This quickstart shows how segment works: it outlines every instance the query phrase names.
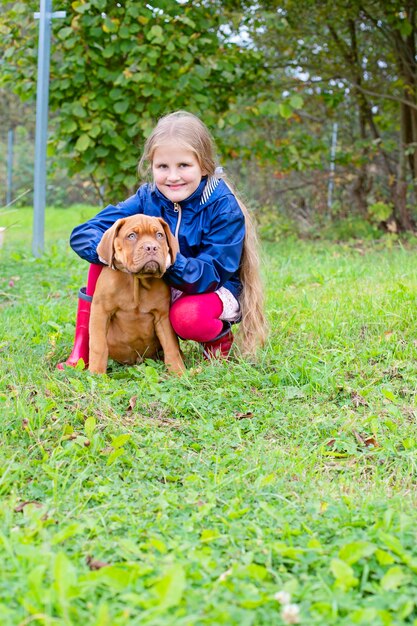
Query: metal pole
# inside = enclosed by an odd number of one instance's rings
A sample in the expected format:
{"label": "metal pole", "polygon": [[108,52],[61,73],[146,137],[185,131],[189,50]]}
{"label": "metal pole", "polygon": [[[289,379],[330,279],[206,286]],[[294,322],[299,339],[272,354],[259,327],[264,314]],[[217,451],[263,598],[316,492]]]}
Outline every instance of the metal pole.
{"label": "metal pole", "polygon": [[338,125],[336,121],[333,125],[332,139],[330,161],[330,167],[328,189],[328,200],[327,205],[330,210],[332,206],[332,196],[334,184],[335,159],[337,142]]}
{"label": "metal pole", "polygon": [[46,160],[49,80],[50,50],[50,41],[52,0],[40,0],[39,26],[38,61],[36,112],[35,156],[34,177],[34,211],[33,234],[33,244],[32,248],[34,256],[40,256],[44,250],[44,233],[46,190]]}
{"label": "metal pole", "polygon": [[34,256],[40,256],[44,249],[44,234],[46,191],[46,162],[47,140],[49,85],[50,49],[51,27],[52,18],[58,17],[62,18],[66,16],[66,11],[52,12],[52,0],[40,0],[40,12],[33,15],[39,20],[38,65],[36,111],[35,161],[34,170],[34,207],[33,240],[32,248]]}
{"label": "metal pole", "polygon": [[6,205],[10,205],[12,201],[12,190],[13,168],[13,154],[14,134],[14,130],[10,128],[8,132],[7,165],[7,178]]}

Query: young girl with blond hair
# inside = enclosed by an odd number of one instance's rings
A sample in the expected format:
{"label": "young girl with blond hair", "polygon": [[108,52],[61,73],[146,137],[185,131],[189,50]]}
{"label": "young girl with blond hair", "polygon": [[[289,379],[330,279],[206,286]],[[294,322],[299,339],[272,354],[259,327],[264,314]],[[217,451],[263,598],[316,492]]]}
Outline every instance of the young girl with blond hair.
{"label": "young girl with blond hair", "polygon": [[264,344],[266,337],[266,323],[263,308],[263,297],[259,269],[258,245],[254,226],[247,209],[216,167],[214,142],[208,129],[198,117],[185,111],[178,111],[161,118],[146,142],[138,170],[152,173],[153,182],[143,184],[133,196],[116,205],[109,205],[96,216],[73,230],[70,241],[73,250],[82,258],[90,262],[86,288],[80,289],[74,346],[67,361],[58,365],[61,370],[64,365],[75,366],[80,358],[88,365],[89,340],[88,327],[91,301],[102,264],[96,250],[103,234],[118,219],[140,213],[164,218],[178,240],[180,251],[167,269],[163,279],[171,286],[172,295],[170,313],[171,324],[180,339],[199,341],[206,357],[228,357],[233,341],[232,324],[239,324],[237,343],[242,355],[254,355],[258,347]]}

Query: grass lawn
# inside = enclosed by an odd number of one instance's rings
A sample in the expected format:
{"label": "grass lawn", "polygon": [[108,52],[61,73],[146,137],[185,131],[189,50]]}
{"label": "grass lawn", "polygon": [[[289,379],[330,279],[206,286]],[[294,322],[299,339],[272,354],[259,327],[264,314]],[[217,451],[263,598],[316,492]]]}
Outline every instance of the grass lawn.
{"label": "grass lawn", "polygon": [[0,217],[0,225],[11,225],[0,253],[0,476],[2,504],[0,511],[0,623],[4,626],[43,625],[266,626],[296,623],[307,625],[382,625],[417,624],[416,470],[417,242],[402,246],[389,240],[357,245],[294,241],[263,245],[263,254],[270,339],[258,362],[204,363],[195,345],[183,344],[188,372],[181,380],[168,376],[161,362],[126,368],[111,363],[107,376],[97,377],[80,370],[57,371],[54,365],[68,355],[72,343],[78,287],[83,285],[88,266],[69,249],[67,241],[71,228],[97,210],[80,208],[47,211],[46,254],[39,260],[31,256],[31,211],[20,209]]}

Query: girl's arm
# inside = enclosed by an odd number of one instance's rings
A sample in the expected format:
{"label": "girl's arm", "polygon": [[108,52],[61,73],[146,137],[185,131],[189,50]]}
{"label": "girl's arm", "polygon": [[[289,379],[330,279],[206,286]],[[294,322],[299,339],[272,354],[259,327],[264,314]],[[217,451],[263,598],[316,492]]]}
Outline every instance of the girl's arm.
{"label": "girl's arm", "polygon": [[73,250],[82,258],[91,263],[100,263],[96,250],[97,246],[101,239],[105,231],[109,228],[120,218],[126,217],[143,212],[140,188],[137,193],[125,201],[117,204],[108,206],[91,219],[84,223],[74,228],[70,237],[70,244]]}
{"label": "girl's arm", "polygon": [[189,294],[195,294],[213,292],[223,285],[239,270],[245,234],[245,221],[242,211],[234,198],[229,196],[220,200],[217,206],[209,209],[213,211],[210,232],[203,238],[198,255],[194,258],[187,258],[178,252],[175,262],[166,272],[165,278],[169,285]]}

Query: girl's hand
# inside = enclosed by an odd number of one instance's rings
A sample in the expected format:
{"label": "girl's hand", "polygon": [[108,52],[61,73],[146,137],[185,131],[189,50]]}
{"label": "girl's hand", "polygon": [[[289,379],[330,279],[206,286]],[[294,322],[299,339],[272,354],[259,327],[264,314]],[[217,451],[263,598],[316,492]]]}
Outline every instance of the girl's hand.
{"label": "girl's hand", "polygon": [[171,257],[169,253],[168,252],[166,259],[166,269],[168,269],[171,265],[172,264],[171,261]]}

